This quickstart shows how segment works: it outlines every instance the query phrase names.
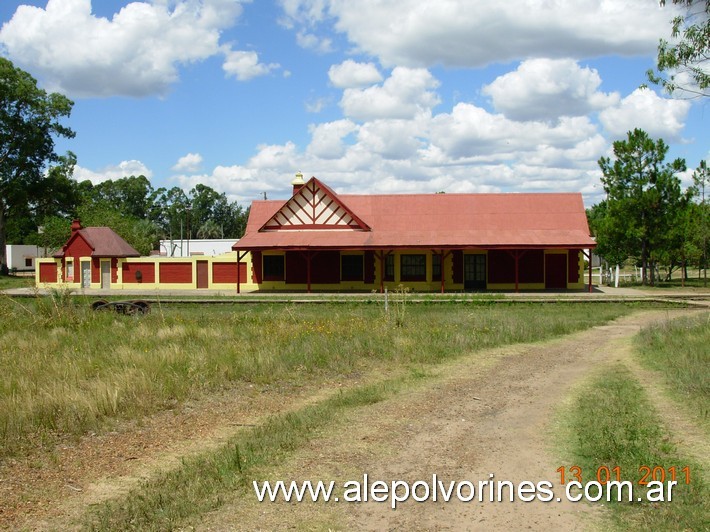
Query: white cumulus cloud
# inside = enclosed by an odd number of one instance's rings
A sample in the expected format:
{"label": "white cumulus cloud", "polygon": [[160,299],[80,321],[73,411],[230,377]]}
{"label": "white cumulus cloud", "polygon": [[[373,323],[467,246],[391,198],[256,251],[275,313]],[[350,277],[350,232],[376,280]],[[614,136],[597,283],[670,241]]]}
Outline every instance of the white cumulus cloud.
{"label": "white cumulus cloud", "polygon": [[179,158],[176,164],[172,168],[173,171],[180,172],[186,172],[191,173],[199,171],[204,158],[199,153],[189,153],[184,156]]}
{"label": "white cumulus cloud", "polygon": [[489,95],[495,108],[513,120],[542,120],[555,119],[561,116],[581,116],[617,103],[620,99],[618,94],[608,94],[597,91],[602,81],[597,71],[589,68],[581,68],[573,59],[550,59],[542,58],[523,61],[516,70],[501,76],[482,89],[483,94]]}
{"label": "white cumulus cloud", "polygon": [[117,180],[125,177],[142,175],[150,179],[153,173],[145,164],[137,160],[126,160],[115,165],[111,165],[96,171],[85,168],[78,165],[74,167],[74,178],[79,182],[87,180],[91,181],[94,185],[108,180]]}
{"label": "white cumulus cloud", "polygon": [[440,85],[427,69],[412,69],[404,67],[396,67],[392,72],[390,77],[381,85],[377,85],[362,89],[349,88],[345,90],[340,103],[345,115],[352,118],[365,120],[380,118],[412,118],[422,112],[428,112],[441,101],[434,90]]}
{"label": "white cumulus cloud", "polygon": [[240,81],[246,81],[259,76],[265,75],[281,66],[276,63],[265,64],[259,62],[259,58],[257,53],[253,51],[229,51],[225,53],[225,60],[223,67],[228,76],[232,76],[236,78]]}
{"label": "white cumulus cloud", "polygon": [[0,31],[0,41],[11,59],[22,66],[30,67],[42,77],[50,89],[67,93],[73,96],[110,96],[119,95],[140,97],[152,94],[164,94],[178,78],[178,65],[204,60],[224,51],[219,42],[221,31],[232,25],[241,13],[240,0],[183,0],[128,3],[110,19],[92,15],[91,0],[48,0],[45,8],[22,5]]}
{"label": "white cumulus cloud", "polygon": [[[378,58],[382,65],[420,67],[440,64],[451,66],[477,67],[495,62],[508,62],[524,57],[580,58],[611,54],[629,55],[651,53],[656,49],[659,37],[668,35],[669,21],[677,11],[674,5],[659,9],[657,2],[645,0],[570,0],[566,1],[518,0],[473,3],[469,0],[358,0],[281,0],[285,18],[294,27],[305,25],[311,28],[333,29],[346,35],[359,52]],[[632,22],[628,16],[630,12],[634,13]]]}
{"label": "white cumulus cloud", "polygon": [[376,66],[372,63],[360,63],[349,59],[339,64],[331,66],[328,72],[329,80],[336,88],[355,88],[369,86],[381,82],[383,78]]}
{"label": "white cumulus cloud", "polygon": [[331,159],[340,158],[345,152],[346,147],[343,139],[357,130],[358,126],[350,120],[344,119],[310,126],[311,137],[311,141],[307,149],[308,153],[323,159]]}
{"label": "white cumulus cloud", "polygon": [[600,120],[607,132],[618,138],[625,137],[627,132],[636,128],[644,129],[651,137],[662,138],[667,141],[679,139],[691,106],[690,102],[686,100],[676,100],[659,97],[656,93],[648,89],[637,89],[616,105],[603,110],[600,114]]}

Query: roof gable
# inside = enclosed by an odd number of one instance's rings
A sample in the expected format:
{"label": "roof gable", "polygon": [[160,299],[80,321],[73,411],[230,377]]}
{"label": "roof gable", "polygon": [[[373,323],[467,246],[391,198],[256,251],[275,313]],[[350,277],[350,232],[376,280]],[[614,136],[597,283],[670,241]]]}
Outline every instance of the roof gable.
{"label": "roof gable", "polygon": [[62,257],[67,254],[71,254],[71,250],[75,247],[77,240],[81,239],[92,251],[90,256],[95,257],[113,258],[114,257],[137,257],[141,254],[136,250],[121,237],[110,228],[106,227],[88,227],[74,231],[70,238],[60,251],[53,256],[58,257]]}
{"label": "roof gable", "polygon": [[257,249],[351,249],[442,248],[456,249],[487,248],[519,249],[524,248],[593,248],[597,244],[591,239],[581,193],[498,193],[494,194],[470,194],[342,195],[337,198],[345,203],[365,221],[370,231],[295,231],[261,230],[284,206],[284,200],[255,200],[252,204],[245,234],[233,248],[242,250]]}
{"label": "roof gable", "polygon": [[68,254],[72,255],[76,253],[86,256],[92,256],[95,249],[93,245],[88,241],[86,237],[81,234],[81,231],[76,231],[71,234],[69,239],[63,247],[54,254],[54,257],[62,257]]}
{"label": "roof gable", "polygon": [[314,177],[313,177],[304,185],[272,216],[260,227],[259,232],[279,230],[336,229],[342,230],[347,229],[362,231],[370,231],[370,227],[359,218],[338,196],[335,192]]}

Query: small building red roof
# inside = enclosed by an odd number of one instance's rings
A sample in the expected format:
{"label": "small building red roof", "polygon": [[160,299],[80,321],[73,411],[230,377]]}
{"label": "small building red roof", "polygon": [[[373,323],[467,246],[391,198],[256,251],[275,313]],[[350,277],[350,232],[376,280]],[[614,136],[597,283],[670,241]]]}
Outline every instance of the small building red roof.
{"label": "small building red roof", "polygon": [[[591,239],[581,193],[432,194],[376,195],[336,195],[337,209],[357,215],[363,229],[347,225],[337,226],[332,223],[341,211],[320,213],[325,205],[332,205],[330,195],[336,193],[325,187],[319,189],[320,182],[313,178],[288,201],[253,201],[245,235],[233,246],[234,250],[335,248],[340,249],[435,248],[593,248],[597,244]],[[309,187],[312,193],[311,202],[301,202],[304,188]],[[274,220],[282,220],[282,227],[274,227]],[[312,223],[331,219],[330,225]],[[288,221],[284,216],[289,213],[293,214]]]}
{"label": "small building red roof", "polygon": [[57,258],[64,257],[66,252],[77,238],[82,238],[92,250],[91,257],[111,258],[128,257],[139,257],[140,253],[137,251],[120,236],[110,228],[106,227],[87,227],[87,228],[72,229],[72,235],[65,245],[53,256]]}

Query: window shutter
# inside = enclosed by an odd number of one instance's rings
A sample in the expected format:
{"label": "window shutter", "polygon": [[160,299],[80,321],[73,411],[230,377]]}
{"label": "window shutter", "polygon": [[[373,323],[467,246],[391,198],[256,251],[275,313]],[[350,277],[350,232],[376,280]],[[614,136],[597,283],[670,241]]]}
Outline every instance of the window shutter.
{"label": "window shutter", "polygon": [[454,283],[459,284],[464,283],[463,276],[463,250],[454,250],[452,253],[452,278]]}
{"label": "window shutter", "polygon": [[375,271],[376,266],[375,261],[375,256],[373,251],[365,251],[364,256],[364,282],[367,284],[371,284],[375,282]]}

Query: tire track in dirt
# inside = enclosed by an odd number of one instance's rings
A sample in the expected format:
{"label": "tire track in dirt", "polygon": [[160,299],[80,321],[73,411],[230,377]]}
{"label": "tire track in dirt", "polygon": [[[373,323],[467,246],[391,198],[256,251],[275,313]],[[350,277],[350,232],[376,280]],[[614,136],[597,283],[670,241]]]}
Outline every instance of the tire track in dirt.
{"label": "tire track in dirt", "polygon": [[[426,416],[437,418],[439,427],[420,424],[420,430],[395,460],[375,473],[378,478],[426,479],[447,465],[440,459],[458,457],[456,466],[444,469],[447,480],[488,480],[493,473],[496,480],[509,480],[515,485],[525,480],[535,483],[544,480],[553,482],[555,495],[561,502],[534,502],[408,503],[395,513],[373,503],[350,509],[350,524],[363,529],[420,529],[435,530],[496,529],[583,529],[595,521],[595,509],[585,505],[566,501],[555,470],[563,464],[552,455],[549,441],[557,437],[551,424],[557,409],[575,384],[604,362],[617,356],[620,344],[640,329],[654,314],[637,314],[562,339],[530,347],[524,352],[505,359],[483,378],[465,379],[436,393],[438,401],[431,397],[434,407]],[[480,397],[482,405],[470,401],[471,394]]]}
{"label": "tire track in dirt", "polygon": [[[409,501],[392,510],[388,503],[257,503],[253,492],[234,497],[223,509],[203,518],[198,528],[228,530],[341,527],[357,530],[420,530],[547,529],[551,528],[582,529],[597,528],[603,508],[564,501],[564,490],[555,481],[557,468],[563,465],[553,451],[558,437],[554,425],[555,412],[577,384],[602,365],[625,357],[628,341],[643,325],[687,313],[688,311],[642,311],[604,325],[548,342],[499,348],[473,354],[442,369],[440,376],[413,390],[349,415],[346,428],[321,436],[271,473],[268,480],[337,480],[341,484],[348,480],[361,480],[366,472],[371,480],[431,481],[433,473],[446,482],[488,480],[492,472],[497,480],[538,482],[544,480],[553,481],[555,494],[562,502],[422,502]],[[489,358],[491,363],[482,368],[481,361]]]}
{"label": "tire track in dirt", "polygon": [[268,416],[283,412],[285,396],[289,401],[289,408],[297,409],[320,400],[341,389],[342,383],[331,382],[317,386],[305,385],[288,391],[277,387],[244,384],[204,398],[188,401],[179,408],[162,412],[136,422],[125,423],[115,431],[101,434],[93,434],[61,444],[50,454],[40,454],[9,460],[0,466],[0,529],[56,530],[65,529],[91,505],[124,495],[131,489],[160,473],[180,466],[182,459],[217,448],[246,427],[261,423]]}
{"label": "tire track in dirt", "polygon": [[[630,370],[638,382],[644,389],[649,400],[658,414],[663,424],[668,430],[671,436],[672,442],[679,450],[681,454],[693,459],[699,464],[710,465],[710,439],[707,434],[698,424],[693,421],[689,412],[680,405],[676,401],[668,392],[667,385],[659,373],[642,366],[634,355],[633,345],[628,341],[628,348],[623,362]],[[704,475],[705,482],[709,481],[710,470],[706,470],[697,472]]]}

